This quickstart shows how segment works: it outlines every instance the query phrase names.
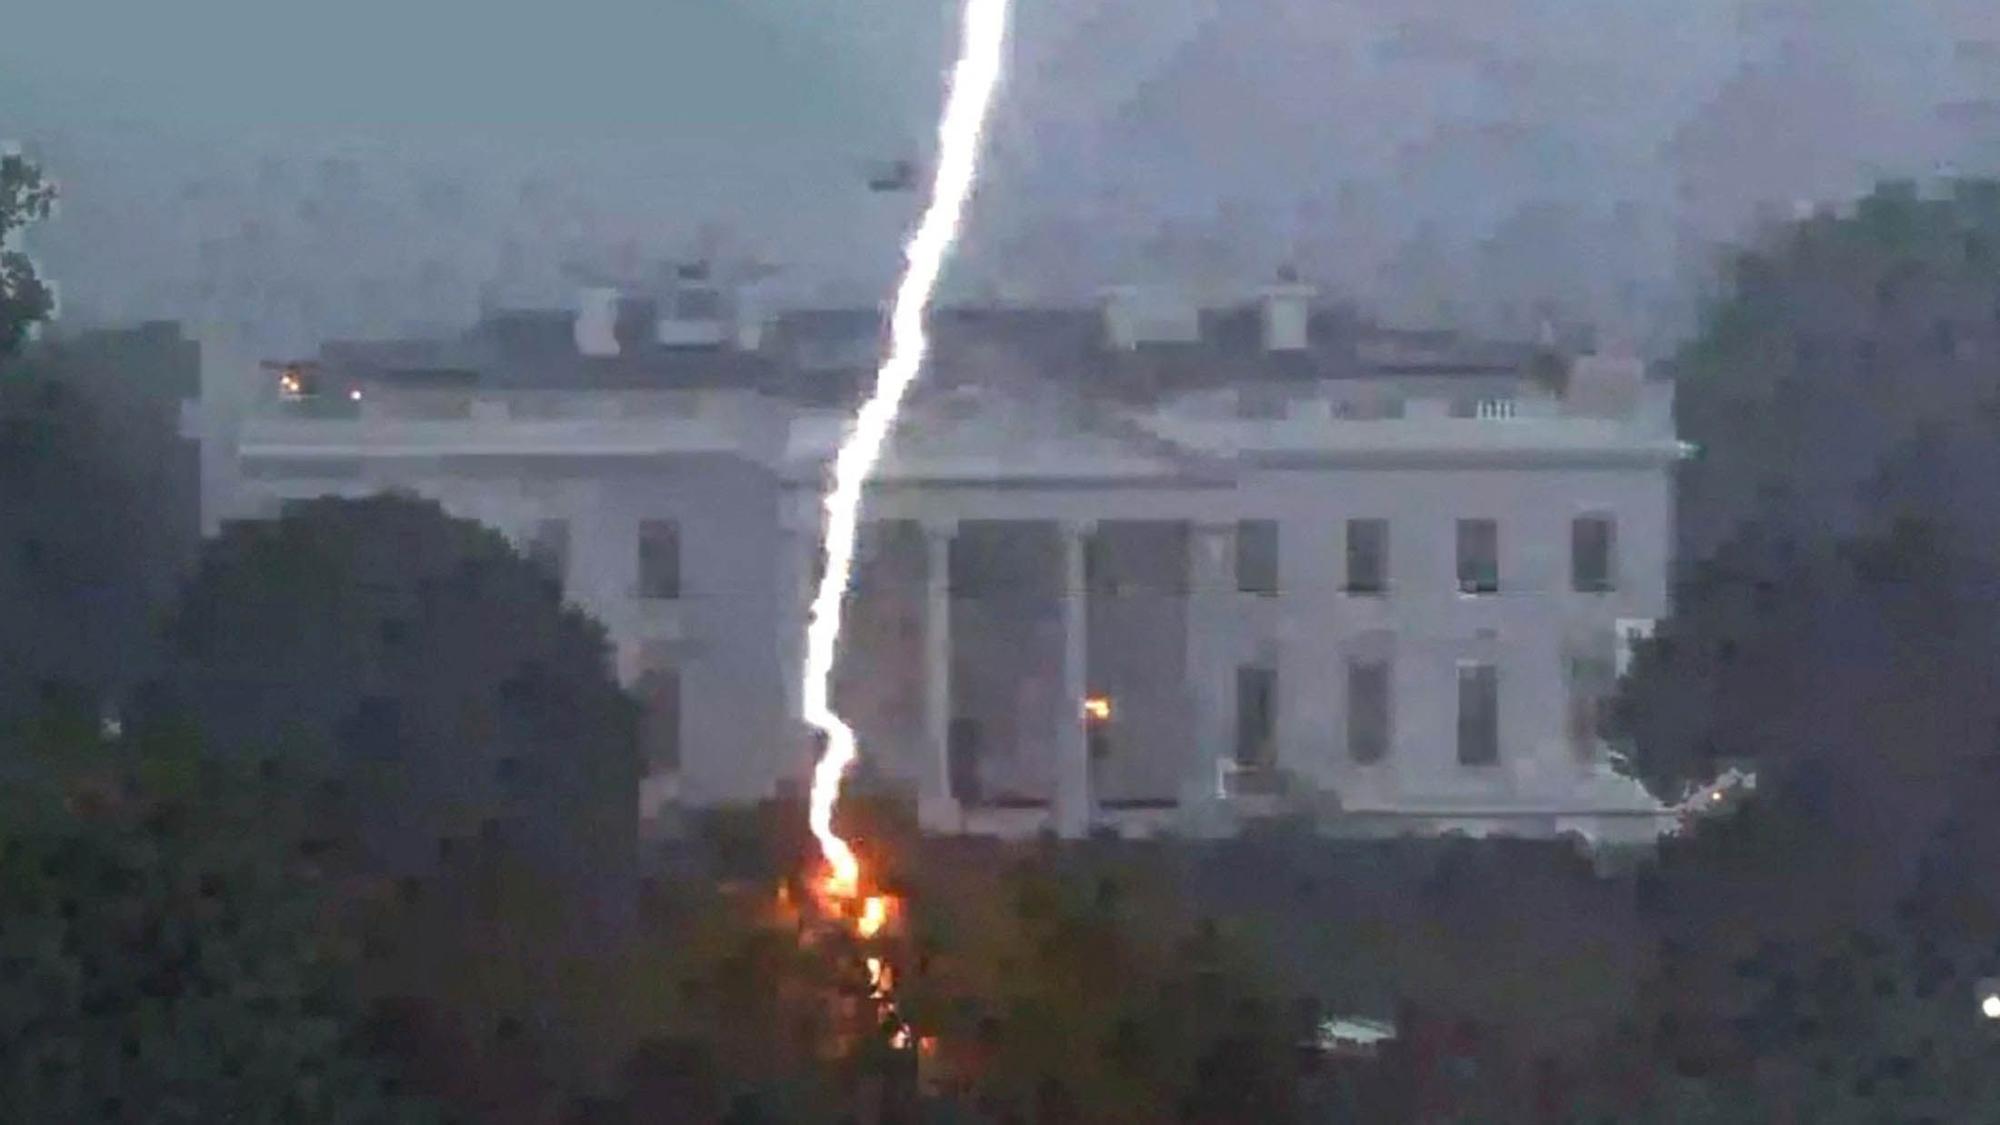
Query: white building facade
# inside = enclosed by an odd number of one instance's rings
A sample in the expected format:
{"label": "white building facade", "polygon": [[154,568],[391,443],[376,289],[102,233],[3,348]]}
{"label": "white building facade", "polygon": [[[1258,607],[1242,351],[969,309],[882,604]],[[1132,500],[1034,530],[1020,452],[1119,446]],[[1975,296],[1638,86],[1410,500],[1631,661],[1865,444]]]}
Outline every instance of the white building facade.
{"label": "white building facade", "polygon": [[[1563,377],[1533,353],[1378,329],[1314,305],[1309,290],[1280,285],[1221,311],[1117,292],[1099,309],[971,309],[940,313],[936,370],[904,420],[865,504],[863,545],[835,698],[860,731],[869,782],[910,792],[931,831],[981,833],[1226,832],[1245,818],[1293,812],[1356,831],[1580,832],[1601,839],[1651,837],[1668,815],[1610,768],[1596,724],[1628,642],[1666,612],[1674,462],[1671,391],[1634,361],[1581,356]],[[605,623],[624,679],[647,705],[645,809],[756,801],[805,784],[816,745],[797,716],[800,648],[818,560],[820,487],[879,339],[875,313],[794,313],[751,324],[729,319],[728,301],[679,306],[595,295],[579,314],[500,314],[459,340],[328,346],[316,365],[208,366],[200,404],[204,523],[275,516],[286,499],[409,490],[502,531],[560,575],[568,598]]]}

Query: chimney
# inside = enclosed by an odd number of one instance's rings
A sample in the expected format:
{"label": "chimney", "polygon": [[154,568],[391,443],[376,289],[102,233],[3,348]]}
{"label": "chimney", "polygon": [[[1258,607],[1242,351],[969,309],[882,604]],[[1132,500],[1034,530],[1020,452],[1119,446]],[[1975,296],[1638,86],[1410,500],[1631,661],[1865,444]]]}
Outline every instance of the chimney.
{"label": "chimney", "polygon": [[1143,344],[1176,343],[1194,343],[1200,340],[1200,308],[1183,294],[1169,289],[1120,286],[1106,290],[1103,295],[1106,336],[1111,347],[1118,350],[1131,350]]}
{"label": "chimney", "polygon": [[1299,282],[1295,270],[1280,270],[1280,280],[1260,291],[1264,348],[1272,352],[1305,350],[1309,345],[1309,327],[1313,301],[1318,293],[1313,286]]}
{"label": "chimney", "polygon": [[593,287],[581,290],[578,297],[578,313],[574,326],[574,340],[579,354],[592,357],[606,357],[621,354],[617,332],[620,295],[616,288]]}

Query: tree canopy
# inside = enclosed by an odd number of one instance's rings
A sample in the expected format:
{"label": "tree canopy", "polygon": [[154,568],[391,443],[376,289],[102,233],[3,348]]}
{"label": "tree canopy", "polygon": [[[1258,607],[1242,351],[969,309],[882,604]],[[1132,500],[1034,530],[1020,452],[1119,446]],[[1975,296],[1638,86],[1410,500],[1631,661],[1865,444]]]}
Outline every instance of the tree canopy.
{"label": "tree canopy", "polygon": [[39,168],[18,154],[0,155],[0,360],[16,351],[34,326],[47,318],[55,310],[54,293],[39,275],[31,258],[16,246],[15,234],[29,225],[49,217],[56,198],[55,187],[44,179]]}
{"label": "tree canopy", "polygon": [[280,771],[220,767],[184,739],[153,732],[116,742],[100,741],[94,725],[48,722],[36,729],[29,744],[9,745],[7,783],[0,797],[0,1103],[11,1120],[81,1122],[339,1121],[380,1123],[433,1120],[427,1108],[397,1092],[391,1071],[367,1041],[348,954],[328,939],[321,920],[336,871],[324,861],[321,814],[309,778]]}
{"label": "tree canopy", "polygon": [[554,584],[494,531],[446,515],[435,503],[387,495],[358,500],[332,498],[295,503],[275,520],[234,524],[208,543],[169,623],[169,668],[157,700],[191,717],[220,754],[277,755],[329,765],[352,790],[368,852],[390,870],[417,875],[437,869],[443,851],[487,837],[504,840],[553,876],[596,890],[606,905],[628,900],[637,852],[635,708],[614,679],[601,627],[562,601]]}

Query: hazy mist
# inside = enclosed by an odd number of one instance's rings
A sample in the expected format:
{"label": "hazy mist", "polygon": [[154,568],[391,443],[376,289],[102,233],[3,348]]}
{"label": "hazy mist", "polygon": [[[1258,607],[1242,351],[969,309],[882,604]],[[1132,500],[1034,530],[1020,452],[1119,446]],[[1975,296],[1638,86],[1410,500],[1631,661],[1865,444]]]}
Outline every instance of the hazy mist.
{"label": "hazy mist", "polygon": [[[1228,285],[1263,279],[1284,260],[1388,318],[1525,334],[1551,315],[1663,346],[1684,327],[1713,247],[1759,215],[1852,195],[1878,176],[1995,171],[2000,156],[2000,21],[1978,2],[1675,0],[1023,0],[993,150],[955,294],[1064,299],[1137,275]],[[871,302],[881,295],[916,197],[867,191],[872,162],[924,154],[955,27],[950,6],[930,0],[702,0],[299,5],[200,0],[164,7],[99,2],[38,5],[11,15],[0,48],[0,136],[26,145],[64,185],[61,214],[30,241],[78,323],[165,316],[243,326],[266,349],[303,349],[325,335],[387,334],[461,324],[484,302],[561,303],[579,268],[625,274],[706,243],[783,265],[778,285],[796,298]]]}

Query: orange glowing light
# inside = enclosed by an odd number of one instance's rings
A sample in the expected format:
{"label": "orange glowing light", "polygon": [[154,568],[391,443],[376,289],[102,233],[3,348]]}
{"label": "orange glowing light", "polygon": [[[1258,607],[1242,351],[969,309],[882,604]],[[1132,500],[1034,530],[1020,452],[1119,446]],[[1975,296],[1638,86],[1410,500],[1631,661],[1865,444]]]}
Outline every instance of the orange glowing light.
{"label": "orange glowing light", "polygon": [[856,924],[857,932],[862,939],[872,938],[881,931],[888,920],[888,903],[884,896],[876,895],[865,899],[861,914]]}
{"label": "orange glowing light", "polygon": [[1111,717],[1113,712],[1112,704],[1109,698],[1105,696],[1091,696],[1084,699],[1083,710],[1084,717],[1088,720],[1096,722],[1108,721]]}

